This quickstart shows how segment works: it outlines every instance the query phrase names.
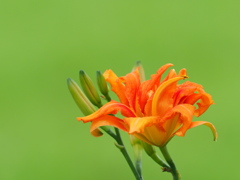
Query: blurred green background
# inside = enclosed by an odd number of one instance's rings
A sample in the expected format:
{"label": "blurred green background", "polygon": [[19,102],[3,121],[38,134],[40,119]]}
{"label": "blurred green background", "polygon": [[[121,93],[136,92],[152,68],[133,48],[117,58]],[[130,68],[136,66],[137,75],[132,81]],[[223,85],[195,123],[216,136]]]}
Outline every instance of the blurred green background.
{"label": "blurred green background", "polygon": [[[166,63],[173,63],[176,70],[187,67],[190,80],[203,85],[206,91],[212,95],[215,103],[205,114],[198,119],[212,122],[217,128],[219,135],[219,142],[212,142],[213,137],[209,129],[201,126],[188,131],[184,138],[176,137],[169,143],[169,149],[184,180],[240,179],[239,168],[239,153],[240,149],[238,134],[240,124],[238,110],[239,95],[240,35],[240,3],[236,0],[225,1],[221,0],[171,0],[134,1],[94,0],[20,0],[1,0],[0,13],[0,76],[1,80],[0,146],[0,180],[53,180],[130,179],[134,178],[124,159],[113,144],[113,140],[107,136],[96,138],[92,137],[89,132],[89,125],[79,122],[74,118],[82,115],[67,89],[66,79],[70,77],[78,81],[78,71],[83,68],[93,79],[97,70],[103,71],[110,68],[120,76],[124,75],[129,72],[136,61],[141,60],[148,78],[153,73],[161,66]],[[160,168],[144,154],[143,159],[143,174],[146,180],[171,179],[171,174],[162,173]],[[131,154],[128,137],[125,133],[124,138]]]}

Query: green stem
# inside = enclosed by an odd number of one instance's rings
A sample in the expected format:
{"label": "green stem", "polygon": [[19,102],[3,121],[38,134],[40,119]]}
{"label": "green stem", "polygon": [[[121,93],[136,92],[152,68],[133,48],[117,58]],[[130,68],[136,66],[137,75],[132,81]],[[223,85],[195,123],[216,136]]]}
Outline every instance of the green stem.
{"label": "green stem", "polygon": [[158,155],[159,154],[153,153],[155,154],[151,154],[150,157],[158,164],[164,168],[162,169],[166,169],[163,171],[170,171],[171,168],[170,168],[168,164],[167,164],[162,160],[161,159]]}
{"label": "green stem", "polygon": [[180,180],[180,175],[176,168],[176,167],[168,151],[166,146],[162,146],[164,147],[160,147],[160,149],[165,159],[171,168],[171,173],[173,177],[173,180]]}
{"label": "green stem", "polygon": [[[132,161],[126,149],[122,140],[120,132],[118,128],[114,128],[116,134],[115,134],[111,131],[112,130],[104,126],[102,126],[101,129],[103,130],[113,138],[117,141],[116,147],[118,147],[123,155],[128,164],[136,179],[137,180],[143,180],[142,175],[141,177],[141,173],[140,175],[137,170],[132,162]],[[109,97],[107,94],[106,98],[109,102],[111,100],[110,95]]]}
{"label": "green stem", "polygon": [[143,179],[139,174],[136,169],[127,151],[121,138],[120,132],[118,128],[115,128],[115,130],[117,137],[115,140],[116,140],[119,146],[116,147],[118,147],[125,158],[128,164],[134,175],[136,179],[137,180],[143,180]]}
{"label": "green stem", "polygon": [[105,126],[101,126],[100,128],[113,138],[116,139],[117,137],[111,130],[111,129]]}
{"label": "green stem", "polygon": [[142,173],[142,161],[140,160],[136,160],[135,164],[136,168],[137,171],[141,179],[143,180]]}
{"label": "green stem", "polygon": [[163,171],[165,171],[170,172],[170,168],[171,169],[169,165],[160,158],[156,152],[155,147],[154,147],[151,145],[147,143],[142,141],[142,145],[144,149],[148,156],[149,156],[158,164],[163,167]]}

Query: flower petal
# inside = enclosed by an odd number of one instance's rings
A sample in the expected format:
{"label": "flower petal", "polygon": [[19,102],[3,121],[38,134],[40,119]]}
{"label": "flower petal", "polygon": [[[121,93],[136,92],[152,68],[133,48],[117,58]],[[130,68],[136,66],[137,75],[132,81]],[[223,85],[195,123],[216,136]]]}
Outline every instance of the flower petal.
{"label": "flower petal", "polygon": [[118,111],[120,111],[123,116],[128,117],[136,117],[135,113],[128,107],[126,105],[119,103],[115,101],[110,101],[110,102],[101,107],[98,111],[95,112],[88,116],[83,117],[79,117],[76,119],[80,121],[82,120],[84,122],[88,122],[93,121],[101,117],[102,116],[112,114],[117,114]]}
{"label": "flower petal", "polygon": [[159,85],[162,74],[170,67],[173,65],[171,64],[167,64],[163,66],[157,71],[157,74],[152,75],[150,80],[144,81],[141,85],[140,89],[138,93],[139,99],[139,103],[141,107],[143,113],[145,105],[149,97],[149,91],[154,90],[155,92],[155,88]]}
{"label": "flower petal", "polygon": [[123,77],[121,77],[121,79],[125,84],[125,94],[127,99],[129,103],[129,106],[135,110],[136,112],[136,106],[135,108],[136,103],[136,99],[137,93],[139,89],[140,85],[140,78],[139,73],[137,68],[136,70],[130,73]]}
{"label": "flower petal", "polygon": [[159,118],[161,117],[155,117],[151,116],[149,117],[145,117],[139,118],[141,117],[131,118],[124,118],[124,123],[128,126],[129,132],[127,133],[131,134],[145,142],[159,147],[163,145],[166,141],[165,137],[166,133],[161,127],[159,124]]}
{"label": "flower petal", "polygon": [[144,115],[147,116],[151,116],[152,112],[152,98],[148,99],[148,100],[145,106],[144,111]]}
{"label": "flower petal", "polygon": [[158,88],[154,95],[152,103],[152,116],[159,116],[163,117],[163,116],[169,109],[173,107],[173,95],[175,92],[177,88],[177,82],[180,80],[186,78],[182,76],[180,77],[176,77],[168,80],[161,84]]}
{"label": "flower petal", "polygon": [[103,75],[105,77],[106,81],[108,81],[110,84],[112,89],[111,90],[116,93],[116,94],[120,100],[123,104],[128,105],[128,101],[126,97],[124,92],[125,86],[120,78],[111,70],[106,70]]}
{"label": "flower petal", "polygon": [[157,121],[159,118],[160,117],[155,117],[151,116],[149,117],[139,117],[125,118],[123,119],[126,124],[129,128],[129,133],[131,134],[136,132],[138,133],[142,133],[144,132],[144,128],[147,128],[145,127],[150,126],[157,122]]}
{"label": "flower petal", "polygon": [[197,126],[204,125],[208,126],[211,130],[213,134],[214,138],[214,141],[216,141],[218,137],[218,134],[215,127],[212,123],[204,121],[194,121],[196,122],[192,122],[189,128],[193,128]]}
{"label": "flower petal", "polygon": [[167,76],[165,78],[161,83],[162,83],[168,80],[176,77],[179,76],[187,77],[187,73],[186,69],[181,69],[177,75],[176,71],[173,69],[171,69]]}
{"label": "flower petal", "polygon": [[128,133],[133,135],[147,143],[160,147],[167,143],[172,136],[176,131],[175,126],[179,127],[180,125],[178,115],[177,115],[172,119],[175,119],[165,123],[164,125],[168,124],[169,127],[174,126],[170,129],[171,128],[165,128],[169,130],[168,131],[164,130],[159,120],[161,118],[159,117],[152,117],[154,116],[149,117],[137,118],[139,117],[133,118],[124,118],[124,120],[125,124],[129,126],[129,131]]}
{"label": "flower petal", "polygon": [[196,109],[195,113],[195,117],[196,115],[197,117],[204,113],[210,106],[210,105],[214,104],[214,103],[210,94],[206,93],[203,93],[201,99],[200,97],[200,101],[201,102],[197,103],[198,107],[198,109]]}
{"label": "flower petal", "polygon": [[181,85],[178,86],[178,89],[176,93],[174,98],[175,100],[174,105],[185,103],[188,104],[195,104],[199,99],[200,101],[201,102],[197,103],[198,107],[195,111],[194,115],[198,117],[199,116],[205,112],[209,107],[209,106],[213,104],[213,101],[210,95],[204,91],[202,86],[198,84],[190,82],[187,81]]}
{"label": "flower petal", "polygon": [[[176,133],[176,135],[180,136],[184,136],[186,132],[189,128],[191,124],[195,108],[193,105],[187,104],[183,104],[176,106],[166,113],[166,114],[161,121],[163,122],[160,122],[165,124],[163,126],[166,131],[167,132]],[[177,117],[179,121],[178,122],[173,119]],[[174,126],[176,127],[173,127]]]}
{"label": "flower petal", "polygon": [[99,134],[95,132],[99,131],[98,128],[102,126],[112,126],[120,129],[124,131],[128,131],[127,130],[123,123],[123,120],[118,118],[114,116],[108,115],[104,115],[106,116],[103,116],[93,121],[90,128],[90,131],[93,136],[97,137],[103,135],[101,134],[103,133]]}
{"label": "flower petal", "polygon": [[177,73],[176,73],[175,69],[171,69],[167,75],[163,80],[161,83],[162,83],[166,81],[175,77],[177,77]]}
{"label": "flower petal", "polygon": [[187,76],[187,70],[184,68],[180,70],[178,75],[181,76]]}

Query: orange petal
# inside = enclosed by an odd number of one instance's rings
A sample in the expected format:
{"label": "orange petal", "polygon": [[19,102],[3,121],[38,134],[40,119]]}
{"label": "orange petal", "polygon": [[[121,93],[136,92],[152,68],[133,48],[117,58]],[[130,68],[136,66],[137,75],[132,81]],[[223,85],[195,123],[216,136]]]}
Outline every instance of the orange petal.
{"label": "orange petal", "polygon": [[185,76],[186,78],[187,74],[187,70],[184,68],[179,71],[179,76]]}
{"label": "orange petal", "polygon": [[132,135],[145,142],[152,145],[159,146],[158,144],[153,142],[149,139],[148,138],[148,137],[143,134],[137,133],[136,133],[132,134]]}
{"label": "orange petal", "polygon": [[148,100],[145,106],[144,111],[144,115],[147,116],[151,116],[152,112],[152,99],[148,99]]}
{"label": "orange petal", "polygon": [[125,94],[127,99],[129,103],[129,106],[135,110],[136,110],[136,106],[135,108],[136,103],[136,99],[137,93],[139,89],[140,83],[140,78],[139,73],[137,68],[136,70],[130,73],[123,77],[121,77],[121,78],[125,84]]}
{"label": "orange petal", "polygon": [[211,105],[214,103],[210,94],[206,93],[203,93],[201,99],[200,97],[200,101],[198,104],[197,102],[198,108],[195,112],[195,116],[197,116],[197,117],[204,113],[210,106]]}
{"label": "orange petal", "polygon": [[102,126],[112,126],[120,129],[124,131],[128,131],[127,130],[123,123],[123,120],[120,119],[114,116],[108,115],[104,115],[106,116],[103,116],[93,121],[90,128],[90,131],[93,136],[97,137],[102,135],[102,132],[101,134],[95,133],[99,131],[98,128]]}
{"label": "orange petal", "polygon": [[147,101],[149,97],[148,93],[149,93],[150,90],[154,90],[155,92],[155,88],[159,85],[162,74],[170,67],[173,65],[171,64],[167,64],[163,66],[157,71],[157,74],[152,75],[150,80],[148,80],[142,83],[139,91],[138,96],[140,97],[139,102],[140,105],[143,113],[144,109],[144,108]]}
{"label": "orange petal", "polygon": [[81,121],[81,120],[86,123],[97,119],[101,117],[102,116],[112,114],[116,114],[119,110],[123,116],[128,117],[136,117],[135,113],[128,107],[126,105],[113,101],[109,101],[111,102],[107,103],[103,106],[97,111],[88,116],[82,117],[78,117],[77,120]]}
{"label": "orange petal", "polygon": [[123,119],[125,124],[129,127],[129,132],[130,134],[137,133],[142,133],[144,132],[144,128],[145,128],[152,125],[158,121],[156,120],[160,117],[155,117],[152,116],[148,117],[141,117],[125,118]]}
{"label": "orange petal", "polygon": [[[176,131],[176,135],[180,136],[184,136],[186,132],[189,128],[191,124],[193,115],[194,113],[195,107],[189,104],[182,104],[177,106],[176,106],[166,113],[166,114],[161,121],[162,124],[163,122],[163,126],[166,132],[171,132],[171,134],[174,134]],[[179,121],[178,122],[175,118],[177,117]]]}
{"label": "orange petal", "polygon": [[143,114],[145,113],[142,113],[139,102],[139,98],[137,95],[135,102],[135,112],[137,117],[140,117],[147,116]]}
{"label": "orange petal", "polygon": [[201,97],[199,96],[191,96],[194,94],[198,95],[197,94],[193,92],[200,90],[198,89],[202,89],[202,86],[198,84],[187,81],[187,82],[182,83],[184,84],[178,85],[178,86],[177,90],[174,96],[175,101],[174,104],[175,105],[185,103],[193,104]]}
{"label": "orange petal", "polygon": [[166,81],[160,85],[154,95],[152,103],[152,116],[159,116],[163,117],[163,116],[169,109],[173,107],[173,95],[175,92],[177,88],[177,82],[182,79],[184,79],[184,77],[176,77]]}
{"label": "orange petal", "polygon": [[168,74],[161,83],[162,83],[172,78],[177,77],[177,73],[176,73],[175,69],[171,69]]}
{"label": "orange petal", "polygon": [[183,83],[182,85],[178,86],[178,89],[175,95],[175,100],[174,105],[181,104],[181,103],[192,104],[192,105],[196,103],[199,99],[200,101],[201,102],[197,103],[198,107],[199,108],[195,110],[195,116],[197,116],[197,117],[204,113],[209,107],[209,106],[213,104],[213,101],[210,95],[204,91],[202,86],[198,84],[190,82],[186,81],[188,82]]}
{"label": "orange petal", "polygon": [[193,128],[200,125],[204,125],[208,126],[211,130],[213,134],[214,138],[214,141],[216,141],[218,137],[218,134],[214,125],[211,123],[204,121],[194,121],[196,122],[192,122],[190,127],[188,128]]}
{"label": "orange petal", "polygon": [[162,146],[172,137],[171,135],[173,134],[171,130],[171,132],[166,132],[163,128],[159,122],[159,118],[161,117],[156,117],[150,116],[152,117],[134,118],[124,118],[124,120],[125,124],[129,126],[129,134],[131,134],[144,141],[147,143],[157,146],[161,147]]}
{"label": "orange petal", "polygon": [[124,92],[125,86],[124,84],[123,84],[121,79],[111,70],[106,70],[103,75],[105,77],[106,81],[108,81],[110,84],[112,88],[112,91],[115,92],[118,97],[123,104],[128,105],[128,101],[125,95],[125,90]]}
{"label": "orange petal", "polygon": [[150,117],[146,117],[138,118],[140,117],[132,118],[124,118],[124,122],[127,127],[128,125],[129,131],[128,133],[131,134],[145,142],[156,146],[160,146],[164,145],[164,142],[166,142],[165,136],[166,132],[162,129],[158,122],[159,121],[159,117],[155,117],[151,116]]}

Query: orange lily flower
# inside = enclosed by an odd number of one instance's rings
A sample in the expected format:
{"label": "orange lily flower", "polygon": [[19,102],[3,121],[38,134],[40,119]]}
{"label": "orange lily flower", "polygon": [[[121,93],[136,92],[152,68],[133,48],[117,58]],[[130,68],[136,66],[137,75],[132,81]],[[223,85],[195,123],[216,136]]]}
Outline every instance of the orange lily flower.
{"label": "orange lily flower", "polygon": [[[123,77],[119,77],[111,70],[105,71],[104,76],[106,80],[110,83],[112,90],[119,98],[120,102],[113,101],[113,100],[101,107],[99,110],[88,116],[77,118],[79,121],[88,122],[92,122],[90,132],[95,136],[99,136],[102,134],[96,132],[100,126],[114,126],[150,144],[160,147],[164,146],[174,135],[180,136],[184,136],[188,129],[201,125],[206,125],[212,130],[215,141],[217,138],[217,133],[215,127],[211,123],[203,121],[192,121],[193,116],[199,116],[205,112],[213,102],[211,96],[204,91],[201,85],[188,81],[178,86],[179,81],[187,78],[185,69],[183,69],[177,74],[173,68],[162,81],[161,79],[163,73],[173,64],[166,64],[159,69],[156,74],[152,75],[150,80],[145,81],[141,83],[138,69],[130,73]],[[112,115],[117,113],[120,112],[124,116],[122,119]]]}

